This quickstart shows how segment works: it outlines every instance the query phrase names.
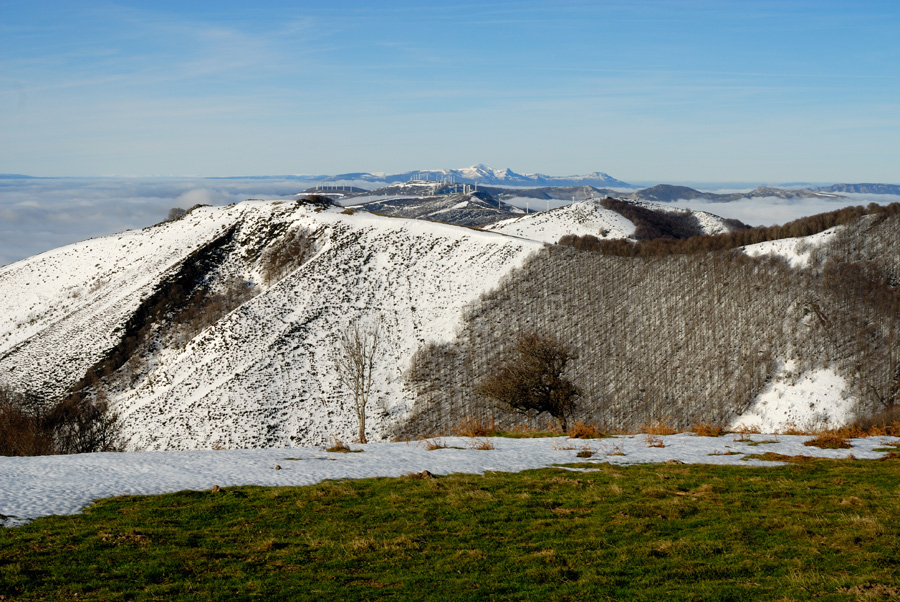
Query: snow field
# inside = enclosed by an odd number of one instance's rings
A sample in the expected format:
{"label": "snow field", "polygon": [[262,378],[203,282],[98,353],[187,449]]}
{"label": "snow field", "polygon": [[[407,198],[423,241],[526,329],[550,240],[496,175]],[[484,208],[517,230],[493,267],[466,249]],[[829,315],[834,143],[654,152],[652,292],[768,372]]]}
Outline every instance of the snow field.
{"label": "snow field", "polygon": [[[424,442],[374,443],[350,446],[362,453],[330,453],[315,447],[263,449],[109,453],[35,457],[0,457],[0,524],[14,527],[41,516],[75,514],[99,499],[123,495],[146,495],[244,485],[279,486],[303,486],[329,479],[396,477],[425,470],[437,475],[455,473],[513,472],[575,462],[624,464],[676,462],[719,465],[770,466],[778,463],[742,459],[748,454],[774,453],[829,458],[877,459],[884,454],[873,450],[900,439],[875,437],[851,440],[852,449],[827,450],[802,445],[810,437],[779,435],[727,435],[719,438],[698,437],[688,433],[656,437],[665,447],[652,447],[647,435],[634,435],[595,440],[573,440],[565,437],[534,439],[489,438],[492,450],[473,449],[473,444],[485,440],[446,436],[439,441],[448,448],[427,450]],[[576,454],[586,449],[595,452],[592,458],[579,458]]]}

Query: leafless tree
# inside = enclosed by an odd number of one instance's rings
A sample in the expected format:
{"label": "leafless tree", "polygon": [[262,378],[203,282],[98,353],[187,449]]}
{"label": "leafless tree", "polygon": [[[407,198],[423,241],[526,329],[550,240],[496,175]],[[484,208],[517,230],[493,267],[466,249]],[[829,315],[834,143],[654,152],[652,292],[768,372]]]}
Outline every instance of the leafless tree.
{"label": "leafless tree", "polygon": [[497,367],[492,374],[477,387],[479,393],[504,404],[514,411],[527,416],[534,416],[545,411],[554,418],[563,432],[567,431],[567,421],[575,406],[575,399],[581,395],[581,390],[563,375],[567,364],[575,356],[568,346],[553,338],[531,333],[527,333],[519,337],[513,357]]}
{"label": "leafless tree", "polygon": [[340,342],[340,351],[337,362],[338,376],[341,384],[351,392],[353,399],[353,408],[358,420],[358,439],[360,443],[367,443],[365,431],[366,409],[373,387],[373,379],[376,357],[382,341],[381,319],[377,318],[371,325],[364,326],[357,322],[353,322],[342,332]]}

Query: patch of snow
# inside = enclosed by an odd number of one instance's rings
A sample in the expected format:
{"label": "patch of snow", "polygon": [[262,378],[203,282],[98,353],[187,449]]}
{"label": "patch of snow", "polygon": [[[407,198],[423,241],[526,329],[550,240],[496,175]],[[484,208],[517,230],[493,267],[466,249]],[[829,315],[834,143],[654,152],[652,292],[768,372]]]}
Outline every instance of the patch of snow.
{"label": "patch of snow", "polygon": [[[602,207],[598,201],[589,199],[542,212],[528,214],[521,217],[505,220],[483,227],[487,230],[548,243],[556,243],[562,236],[570,234],[579,236],[592,235],[601,238],[628,238],[634,234],[636,227],[630,220],[615,212]],[[541,200],[532,199],[534,205],[540,206]]]}
{"label": "patch of snow", "polygon": [[[494,471],[513,472],[575,462],[630,464],[674,461],[699,464],[762,466],[779,464],[744,458],[749,454],[773,453],[831,458],[877,459],[885,454],[873,450],[899,438],[851,439],[852,448],[831,450],[804,446],[805,436],[765,435],[706,437],[682,434],[660,437],[665,447],[651,447],[645,434],[598,440],[570,440],[564,437],[535,439],[490,438],[493,450],[472,449],[473,439],[448,437],[441,441],[450,447],[428,451],[421,443],[380,443],[350,446],[363,453],[337,454],[314,448],[112,453],[33,457],[0,457],[0,525],[14,527],[43,516],[76,514],[98,499],[124,495],[144,495],[247,485],[276,486],[304,486],[330,479],[394,477],[425,470],[437,475]],[[595,453],[589,460],[575,455],[586,448]],[[766,441],[765,446],[750,446],[758,441]]]}
{"label": "patch of snow", "polygon": [[762,432],[778,432],[793,428],[810,431],[844,426],[853,418],[853,410],[856,404],[849,392],[847,381],[830,369],[819,369],[800,374],[796,371],[794,361],[786,361],[769,385],[743,414],[730,425],[729,429],[757,428]]}
{"label": "patch of snow", "polygon": [[827,243],[842,226],[838,226],[810,236],[788,238],[748,245],[741,248],[745,253],[754,257],[766,255],[777,255],[785,258],[792,267],[799,268],[809,267],[811,254],[816,249]]}

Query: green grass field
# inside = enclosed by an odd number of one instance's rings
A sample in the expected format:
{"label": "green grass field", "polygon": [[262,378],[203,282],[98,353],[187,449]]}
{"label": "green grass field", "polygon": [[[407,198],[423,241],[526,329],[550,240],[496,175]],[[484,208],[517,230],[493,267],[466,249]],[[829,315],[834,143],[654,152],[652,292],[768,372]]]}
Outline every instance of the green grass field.
{"label": "green grass field", "polygon": [[594,466],[595,472],[576,472],[553,468],[520,473],[338,481],[297,488],[240,488],[105,500],[77,516],[43,518],[20,528],[0,529],[0,600],[538,600],[887,600],[900,598],[900,460],[880,461],[806,461],[775,468],[684,465]]}

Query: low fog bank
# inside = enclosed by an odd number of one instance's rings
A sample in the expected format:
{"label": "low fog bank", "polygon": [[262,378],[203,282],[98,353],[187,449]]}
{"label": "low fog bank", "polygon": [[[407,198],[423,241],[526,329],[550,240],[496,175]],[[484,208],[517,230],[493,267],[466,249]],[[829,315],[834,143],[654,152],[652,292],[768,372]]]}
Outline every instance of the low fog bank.
{"label": "low fog bank", "polygon": [[[220,179],[188,178],[106,179],[0,179],[0,266],[68,244],[90,238],[153,225],[165,219],[172,207],[188,208],[197,204],[225,205],[253,198],[277,199],[291,197],[312,184],[294,179],[254,178]],[[803,216],[834,210],[850,205],[865,205],[871,202],[884,204],[900,200],[898,196],[850,194],[841,199],[796,199],[761,198],[725,203],[714,203],[695,200],[676,202],[672,205],[705,211],[752,225],[781,224]],[[511,200],[511,204],[534,210],[548,209],[546,201],[519,198]],[[552,200],[549,208],[565,205],[568,201]]]}
{"label": "low fog bank", "polygon": [[90,238],[153,225],[165,219],[170,208],[177,207],[186,209],[197,204],[224,205],[252,198],[289,198],[308,185],[295,180],[213,179],[154,178],[150,179],[55,179],[0,179],[0,266],[61,246]]}
{"label": "low fog bank", "polygon": [[728,202],[714,202],[699,200],[683,200],[675,201],[670,205],[708,212],[722,217],[736,219],[752,226],[767,226],[786,223],[805,216],[834,211],[848,206],[867,205],[874,202],[882,205],[900,201],[900,196],[867,194],[845,194],[845,198],[815,198],[803,199],[757,198]]}

